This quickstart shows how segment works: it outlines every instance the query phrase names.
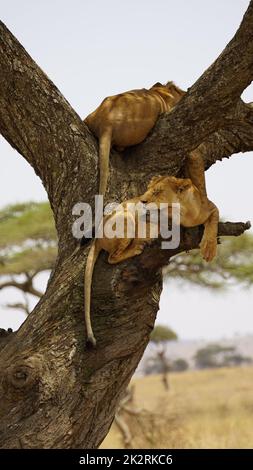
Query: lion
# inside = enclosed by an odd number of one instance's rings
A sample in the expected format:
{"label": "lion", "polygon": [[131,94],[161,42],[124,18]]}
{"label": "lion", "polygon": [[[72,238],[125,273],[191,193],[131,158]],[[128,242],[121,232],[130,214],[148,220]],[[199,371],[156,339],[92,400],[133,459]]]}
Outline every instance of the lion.
{"label": "lion", "polygon": [[162,113],[170,111],[183,96],[186,93],[178,87],[172,82],[168,82],[165,86],[158,82],[149,89],[141,89],[129,91],[113,96],[105,98],[98,108],[84,119],[84,121],[92,132],[99,140],[99,194],[104,196],[106,192],[109,173],[109,159],[111,146],[115,146],[118,150],[122,151],[127,147],[139,144],[143,141],[154,126],[158,118]]}
{"label": "lion", "polygon": [[[218,210],[214,203],[203,197],[202,192],[192,183],[191,179],[187,178],[183,179],[170,176],[160,176],[152,178],[145,193],[139,197],[126,201],[120,205],[121,209],[105,216],[103,220],[103,230],[102,237],[93,241],[88,256],[86,265],[84,281],[85,299],[85,319],[87,331],[87,345],[96,346],[96,340],[93,333],[90,316],[91,292],[91,288],[93,272],[96,261],[101,250],[108,252],[108,263],[115,264],[141,254],[145,246],[153,240],[150,236],[151,230],[151,222],[147,221],[148,235],[144,238],[138,238],[138,221],[137,214],[128,210],[129,204],[134,203],[146,204],[155,203],[159,208],[161,203],[167,203],[171,208],[173,203],[180,203],[180,224],[185,227],[191,227],[204,224],[204,231],[200,246],[200,250],[204,259],[209,262],[215,257],[217,248],[217,236],[219,216]],[[109,221],[112,228],[116,223],[119,217],[125,221],[123,238],[107,238],[105,231],[106,223]],[[134,232],[131,237],[126,237],[126,227],[128,222],[131,225],[133,221],[128,219],[134,219]]]}

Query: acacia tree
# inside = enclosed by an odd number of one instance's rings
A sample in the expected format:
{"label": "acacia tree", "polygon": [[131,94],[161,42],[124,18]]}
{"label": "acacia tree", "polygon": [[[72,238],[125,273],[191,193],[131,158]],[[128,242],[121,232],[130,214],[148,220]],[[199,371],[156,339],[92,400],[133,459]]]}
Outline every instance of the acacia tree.
{"label": "acacia tree", "polygon": [[56,233],[53,221],[52,212],[47,202],[38,203],[30,202],[8,206],[0,210],[0,294],[3,289],[14,288],[23,294],[23,300],[15,303],[8,303],[6,306],[10,308],[20,309],[28,315],[31,311],[29,303],[28,294],[40,298],[44,293],[35,286],[37,276],[43,272],[50,271],[54,265],[57,253],[56,240]]}
{"label": "acacia tree", "polygon": [[150,340],[151,346],[153,345],[155,350],[155,354],[147,359],[145,366],[145,373],[155,373],[155,369],[162,373],[162,382],[165,388],[165,390],[169,390],[169,379],[168,374],[170,370],[170,362],[166,354],[166,348],[168,341],[178,340],[177,334],[170,328],[164,325],[157,325],[153,330],[150,336]]}
{"label": "acacia tree", "polygon": [[[76,202],[85,201],[94,206],[94,195],[97,191],[97,173],[98,149],[96,141],[80,118],[50,80],[36,64],[5,26],[0,23],[0,131],[9,143],[30,163],[45,186],[53,212],[58,236],[58,256],[45,293],[18,332],[1,337],[1,353],[0,364],[1,374],[0,447],[52,448],[97,447],[105,437],[112,422],[117,404],[131,377],[149,340],[158,307],[162,285],[161,269],[176,253],[198,247],[203,227],[182,231],[180,247],[175,250],[161,250],[159,239],[145,249],[142,255],[115,266],[108,266],[105,254],[101,254],[94,273],[92,300],[92,314],[94,330],[97,338],[97,349],[86,350],[83,305],[83,273],[88,249],[75,251],[76,243],[71,231],[72,220],[71,211]],[[239,96],[251,82],[253,75],[253,3],[252,1],[234,37],[219,57],[189,90],[172,112],[163,115],[145,142],[120,154],[112,151],[110,168],[111,172],[110,187],[107,199],[120,200],[142,193],[146,184],[152,176],[158,174],[182,175],[186,153],[202,144],[200,149],[207,168],[216,161],[240,151],[250,151],[253,147],[253,109],[251,104],[245,104]],[[227,223],[219,225],[219,235],[238,235],[248,228],[248,223]]]}

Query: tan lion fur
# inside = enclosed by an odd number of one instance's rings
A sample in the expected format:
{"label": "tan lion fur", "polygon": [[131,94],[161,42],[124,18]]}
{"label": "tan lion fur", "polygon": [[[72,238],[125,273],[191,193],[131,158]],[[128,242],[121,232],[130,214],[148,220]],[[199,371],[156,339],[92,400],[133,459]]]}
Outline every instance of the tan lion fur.
{"label": "tan lion fur", "polygon": [[93,242],[88,255],[85,272],[85,318],[87,330],[88,342],[95,346],[96,342],[92,329],[90,317],[91,292],[92,278],[95,263],[99,254],[102,249],[108,252],[108,262],[111,264],[119,263],[142,253],[145,245],[151,242],[150,234],[150,222],[147,221],[147,236],[144,238],[138,238],[138,221],[137,214],[131,214],[127,209],[128,203],[143,204],[156,203],[159,208],[159,203],[166,203],[170,205],[174,203],[180,203],[180,225],[187,227],[196,226],[200,224],[205,224],[204,232],[200,246],[200,250],[203,257],[206,261],[210,261],[216,256],[217,240],[217,232],[219,216],[219,212],[215,205],[204,196],[202,191],[197,188],[190,179],[182,179],[169,176],[161,176],[152,178],[145,193],[139,197],[126,201],[121,206],[123,210],[105,216],[103,220],[105,226],[107,221],[110,219],[111,227],[115,222],[117,217],[122,217],[125,222],[130,218],[134,218],[135,232],[133,238],[126,238],[126,222],[124,226],[124,238],[107,238],[103,232],[103,238],[98,238]]}
{"label": "tan lion fur", "polygon": [[99,194],[104,195],[106,191],[109,173],[109,159],[111,146],[115,146],[122,151],[124,148],[141,143],[146,137],[155,124],[159,116],[163,113],[172,109],[185,93],[171,81],[164,85],[157,83],[149,89],[143,89],[128,91],[114,96],[106,97],[96,110],[86,117],[85,122],[99,140]]}

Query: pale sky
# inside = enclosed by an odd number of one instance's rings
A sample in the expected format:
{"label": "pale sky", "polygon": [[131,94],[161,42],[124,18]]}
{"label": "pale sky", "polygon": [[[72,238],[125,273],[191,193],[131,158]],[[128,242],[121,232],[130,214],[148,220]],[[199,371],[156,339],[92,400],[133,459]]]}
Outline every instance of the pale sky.
{"label": "pale sky", "polygon": [[[217,57],[234,34],[248,5],[248,0],[155,0],[129,0],[120,2],[115,0],[75,0],[71,2],[64,0],[1,0],[1,19],[19,40],[26,49],[57,86],[81,117],[85,117],[107,96],[130,89],[148,87],[158,81],[163,82],[173,80],[184,89],[192,85],[200,75]],[[251,309],[253,290],[234,287],[225,294],[212,293],[198,288],[179,288],[175,282],[167,280],[164,286],[158,317],[158,321],[169,325],[175,329],[181,338],[203,338],[214,339],[239,333],[253,333],[253,323]],[[237,221],[253,220],[252,199],[253,188],[252,184],[253,166],[252,152],[215,164],[206,174],[209,198],[219,207],[222,218]],[[40,201],[46,199],[46,194],[39,179],[25,160],[14,151],[4,139],[0,138],[1,171],[0,176],[0,206],[20,201],[33,200]],[[8,289],[0,294],[0,326],[17,328],[24,318],[20,312],[6,309],[2,306],[5,302],[14,302],[22,298],[14,289]],[[252,86],[244,94],[245,101],[253,101]],[[41,278],[40,285],[46,281]]]}

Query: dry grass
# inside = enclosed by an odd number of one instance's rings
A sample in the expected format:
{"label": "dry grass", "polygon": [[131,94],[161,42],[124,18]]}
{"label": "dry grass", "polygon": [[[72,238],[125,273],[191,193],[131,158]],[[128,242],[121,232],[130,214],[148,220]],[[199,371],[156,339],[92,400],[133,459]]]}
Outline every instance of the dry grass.
{"label": "dry grass", "polygon": [[[132,448],[166,448],[170,449],[177,448],[253,448],[253,367],[218,369],[203,371],[193,371],[170,375],[171,390],[167,392],[163,389],[160,375],[134,379],[135,389],[135,407],[147,410],[138,417],[125,417],[133,435]],[[101,448],[123,448],[121,436],[114,423]]]}

